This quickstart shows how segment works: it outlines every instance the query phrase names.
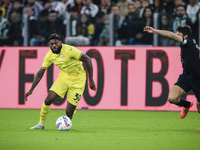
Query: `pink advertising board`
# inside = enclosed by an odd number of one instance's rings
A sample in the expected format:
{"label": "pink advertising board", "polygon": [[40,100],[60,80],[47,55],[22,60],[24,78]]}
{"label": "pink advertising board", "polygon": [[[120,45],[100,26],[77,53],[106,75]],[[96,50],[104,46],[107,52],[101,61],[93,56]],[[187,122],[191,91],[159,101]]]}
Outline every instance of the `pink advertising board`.
{"label": "pink advertising board", "polygon": [[[81,51],[91,57],[93,63],[94,73],[94,78],[97,88],[96,92],[89,89],[87,84],[84,93],[76,109],[84,108],[89,109],[127,110],[148,110],[171,111],[178,111],[182,109],[177,106],[167,103],[167,96],[169,91],[179,76],[182,72],[182,68],[180,60],[180,47],[76,47]],[[50,66],[46,71],[42,79],[35,89],[32,95],[28,97],[28,101],[24,101],[24,95],[30,88],[34,77],[39,69],[40,69],[45,55],[49,49],[48,47],[0,47],[0,108],[40,109],[42,104],[48,93],[48,89],[56,79],[59,73],[59,69],[55,66]],[[52,106],[52,109],[65,109],[67,100],[66,98],[62,99],[58,99]],[[196,103],[196,99],[192,92],[190,92],[183,97]],[[191,110],[196,112],[196,108],[194,105]]]}

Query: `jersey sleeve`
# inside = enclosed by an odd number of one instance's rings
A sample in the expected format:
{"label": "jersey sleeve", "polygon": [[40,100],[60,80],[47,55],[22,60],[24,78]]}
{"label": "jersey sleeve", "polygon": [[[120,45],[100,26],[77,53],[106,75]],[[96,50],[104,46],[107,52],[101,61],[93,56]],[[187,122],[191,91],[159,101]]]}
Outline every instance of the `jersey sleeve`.
{"label": "jersey sleeve", "polygon": [[76,48],[72,46],[70,49],[70,53],[71,57],[73,57],[75,59],[79,60],[81,58],[82,54],[82,52]]}
{"label": "jersey sleeve", "polygon": [[183,37],[181,38],[183,38],[183,42],[180,44],[183,45],[187,44],[187,39]]}
{"label": "jersey sleeve", "polygon": [[48,68],[52,63],[51,59],[50,58],[50,53],[48,52],[44,58],[42,66],[43,70],[44,69]]}

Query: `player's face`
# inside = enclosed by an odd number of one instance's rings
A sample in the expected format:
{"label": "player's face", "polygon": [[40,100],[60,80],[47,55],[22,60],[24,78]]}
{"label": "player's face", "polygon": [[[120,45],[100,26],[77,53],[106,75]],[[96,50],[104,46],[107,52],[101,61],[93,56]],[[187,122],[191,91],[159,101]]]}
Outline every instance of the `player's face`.
{"label": "player's face", "polygon": [[56,39],[51,39],[49,42],[51,50],[54,52],[57,52],[58,50],[61,46],[61,41]]}

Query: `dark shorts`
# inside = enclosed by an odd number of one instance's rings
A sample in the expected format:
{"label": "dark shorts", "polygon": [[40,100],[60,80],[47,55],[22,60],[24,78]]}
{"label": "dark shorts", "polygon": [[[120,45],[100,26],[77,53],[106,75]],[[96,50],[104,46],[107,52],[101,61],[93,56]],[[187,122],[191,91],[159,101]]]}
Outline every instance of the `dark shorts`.
{"label": "dark shorts", "polygon": [[183,89],[186,93],[191,90],[192,90],[194,94],[197,99],[198,102],[200,102],[200,81],[194,81],[187,78],[186,78],[185,74],[181,74],[178,79],[178,81],[173,85],[177,85]]}

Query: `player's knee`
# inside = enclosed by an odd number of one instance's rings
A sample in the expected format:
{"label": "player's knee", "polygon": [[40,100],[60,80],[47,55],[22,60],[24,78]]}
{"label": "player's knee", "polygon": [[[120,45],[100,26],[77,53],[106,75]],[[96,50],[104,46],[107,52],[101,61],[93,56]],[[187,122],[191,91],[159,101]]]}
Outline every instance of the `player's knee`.
{"label": "player's knee", "polygon": [[50,101],[46,99],[45,101],[45,105],[51,105],[52,104],[51,101]]}
{"label": "player's knee", "polygon": [[45,100],[45,104],[47,105],[51,105],[59,96],[53,91],[49,91],[49,92]]}
{"label": "player's knee", "polygon": [[174,98],[170,97],[168,97],[168,99],[169,103],[176,104],[176,100]]}
{"label": "player's knee", "polygon": [[179,99],[181,99],[179,97],[175,95],[170,94],[169,93],[168,98],[169,103],[175,104],[179,103]]}
{"label": "player's knee", "polygon": [[53,99],[52,99],[49,97],[48,96],[45,100],[45,105],[51,105],[53,103]]}

